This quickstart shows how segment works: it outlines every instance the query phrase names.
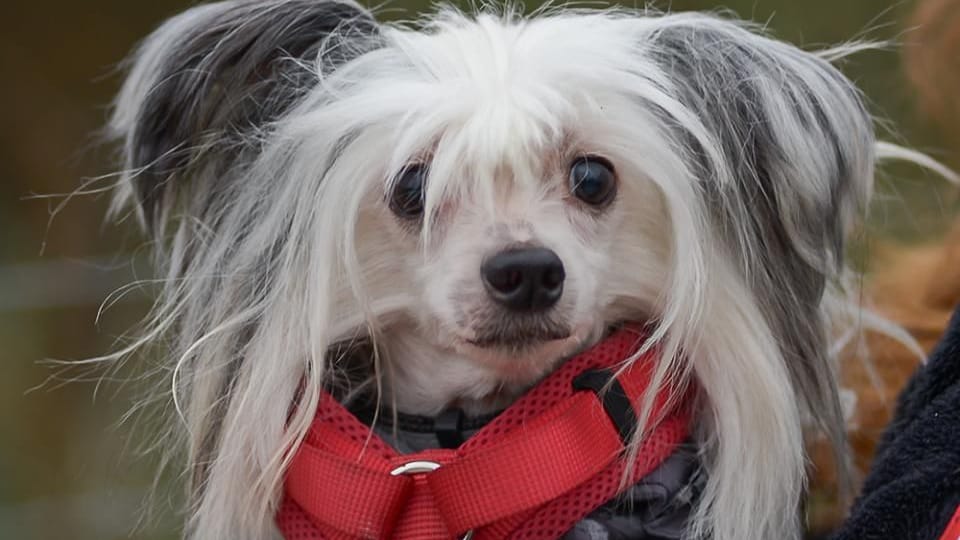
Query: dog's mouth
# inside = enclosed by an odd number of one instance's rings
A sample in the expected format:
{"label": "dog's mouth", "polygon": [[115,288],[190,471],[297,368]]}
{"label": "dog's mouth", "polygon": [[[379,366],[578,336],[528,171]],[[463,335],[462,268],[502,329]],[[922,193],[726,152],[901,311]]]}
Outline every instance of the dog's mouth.
{"label": "dog's mouth", "polygon": [[482,328],[476,331],[474,337],[463,340],[468,344],[474,347],[485,349],[504,349],[514,351],[530,349],[546,343],[569,339],[572,334],[570,327],[551,322],[541,322],[532,324],[510,323]]}
{"label": "dog's mouth", "polygon": [[591,324],[585,323],[572,325],[546,319],[504,319],[500,325],[483,327],[468,337],[464,336],[458,339],[457,351],[474,362],[495,373],[499,381],[519,387],[528,385],[544,375],[561,360],[579,351],[590,339]]}

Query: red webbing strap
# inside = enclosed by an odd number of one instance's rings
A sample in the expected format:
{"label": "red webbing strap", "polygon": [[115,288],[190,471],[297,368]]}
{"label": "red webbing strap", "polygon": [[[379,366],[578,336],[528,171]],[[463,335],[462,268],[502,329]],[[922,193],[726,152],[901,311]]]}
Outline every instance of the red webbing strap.
{"label": "red webbing strap", "polygon": [[[547,503],[533,509],[498,519],[476,530],[473,540],[532,539],[554,539],[560,537],[591,512],[614,498],[652,472],[666,460],[687,437],[690,410],[684,400],[677,407],[671,407],[670,391],[662,391],[655,397],[650,417],[657,427],[644,438],[635,456],[627,483],[622,482],[627,463],[621,459],[609,460],[606,466],[573,488],[549,499]],[[648,386],[652,368],[651,364],[637,364],[618,378],[631,401],[639,406],[640,398]],[[619,433],[593,393],[581,392],[574,396],[592,396],[592,405],[579,410],[591,410],[591,416],[583,415],[577,421],[584,427],[604,426],[606,437],[616,433],[616,452],[622,448]],[[538,481],[544,477],[534,474],[523,476],[522,486]],[[501,493],[501,498],[517,488],[517,484],[508,484]],[[474,481],[485,487],[483,478],[461,478],[467,482]],[[581,431],[584,440],[591,440],[593,433]],[[546,458],[550,453],[541,447],[538,454]],[[452,526],[451,530],[465,530]],[[553,459],[564,459],[558,455]]]}
{"label": "red webbing strap", "polygon": [[[422,503],[435,507],[434,515],[442,518],[440,530],[461,533],[542,505],[583,483],[602,470],[615,459],[622,446],[619,436],[595,395],[589,392],[581,392],[558,403],[546,413],[536,418],[516,435],[457,457],[434,472],[415,476],[390,476],[391,465],[370,453],[358,460],[344,458],[343,455],[361,455],[362,451],[322,423],[310,436],[319,446],[304,444],[290,465],[286,489],[291,498],[319,524],[362,538],[390,538],[395,528],[419,530],[415,538],[423,538],[427,529],[438,530],[437,524],[402,527],[401,514],[414,513],[429,515]],[[422,454],[397,457],[397,463],[428,459]],[[423,489],[411,490],[421,481],[431,497],[424,498]],[[523,482],[517,482],[518,474],[523,474]]]}
{"label": "red webbing strap", "polygon": [[960,540],[960,507],[959,505],[941,537],[940,540]]}
{"label": "red webbing strap", "polygon": [[489,446],[467,454],[426,477],[440,512],[450,531],[461,533],[542,505],[583,483],[602,470],[615,459],[622,446],[619,436],[594,394],[582,392],[564,401],[563,405],[538,418],[519,434],[505,439],[503,443]]}
{"label": "red webbing strap", "polygon": [[388,538],[405,505],[413,487],[413,478],[408,476],[391,476],[388,471],[373,469],[324,450],[304,444],[290,465],[286,483],[286,491],[295,502],[319,521],[342,532],[366,538]]}
{"label": "red webbing strap", "polygon": [[[641,337],[635,332],[623,329],[595,348],[572,359],[455,451],[433,450],[401,457],[331,397],[325,394],[312,429],[292,461],[286,479],[286,497],[278,515],[278,525],[289,540],[338,540],[380,538],[441,539],[475,528],[475,540],[499,540],[505,538],[557,538],[587,514],[622,491],[623,460],[617,458],[622,447],[621,436],[594,392],[572,390],[571,380],[588,368],[614,368],[634,350]],[[632,476],[634,483],[657,467],[685,437],[689,413],[684,406],[665,416],[669,389],[658,394],[651,418],[664,420],[640,447]],[[648,386],[654,353],[649,353],[618,379],[632,403],[637,404]],[[419,459],[442,464],[436,472],[408,476],[390,476],[394,467]]]}
{"label": "red webbing strap", "polygon": [[642,443],[636,455],[629,481],[624,484],[625,461],[617,460],[594,478],[521,519],[514,522],[514,527],[497,536],[477,535],[474,540],[500,540],[507,538],[514,540],[553,540],[561,537],[589,514],[650,474],[666,460],[687,437],[689,417],[686,411],[669,415]]}
{"label": "red webbing strap", "polygon": [[[413,477],[389,475],[395,466],[391,461],[398,454],[378,438],[369,436],[369,428],[351,415],[329,395],[324,394],[317,417],[288,468],[285,484],[286,496],[301,509],[317,527],[322,529],[327,540],[354,538],[358,536],[366,538],[389,538],[400,515],[405,511],[415,484]],[[284,512],[290,513],[289,505],[285,505]]]}

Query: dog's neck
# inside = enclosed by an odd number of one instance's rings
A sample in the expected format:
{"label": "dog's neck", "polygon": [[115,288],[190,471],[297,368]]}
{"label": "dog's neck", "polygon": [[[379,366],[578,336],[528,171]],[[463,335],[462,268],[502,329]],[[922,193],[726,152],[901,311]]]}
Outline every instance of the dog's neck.
{"label": "dog's neck", "polygon": [[383,403],[402,413],[429,416],[435,416],[449,408],[457,407],[472,415],[484,414],[502,409],[509,405],[531,385],[506,382],[493,371],[478,365],[450,348],[438,347],[425,338],[414,333],[396,332],[377,340],[377,344],[382,364],[381,374],[382,378]]}

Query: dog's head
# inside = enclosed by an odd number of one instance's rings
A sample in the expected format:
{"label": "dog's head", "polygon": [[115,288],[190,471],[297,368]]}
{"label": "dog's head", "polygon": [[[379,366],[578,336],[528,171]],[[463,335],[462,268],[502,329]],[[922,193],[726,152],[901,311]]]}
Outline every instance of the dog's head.
{"label": "dog's head", "polygon": [[[749,28],[717,17],[689,14],[664,16],[621,12],[561,12],[537,18],[442,13],[418,28],[382,26],[354,5],[310,0],[229,1],[193,9],[169,22],[144,44],[120,99],[112,127],[125,142],[128,177],[119,202],[132,202],[157,238],[171,279],[155,321],[179,332],[179,360],[200,483],[197,530],[219,534],[244,521],[240,492],[271,498],[282,467],[283,448],[302,434],[324,381],[345,361],[328,354],[331,346],[360,336],[375,343],[395,402],[414,412],[433,412],[461,399],[481,403],[502,392],[514,395],[619,321],[642,320],[667,353],[662,373],[695,373],[704,395],[704,452],[715,469],[698,522],[721,538],[791,537],[803,466],[798,414],[801,403],[833,427],[841,417],[826,351],[825,293],[842,268],[843,237],[869,195],[873,162],[872,126],[854,87],[822,58],[756,34]],[[247,461],[215,458],[224,443],[259,451],[256,491],[230,489],[243,481]],[[243,429],[245,414],[259,417],[258,427]],[[290,418],[289,403],[306,403]],[[758,471],[738,478],[745,466]]]}

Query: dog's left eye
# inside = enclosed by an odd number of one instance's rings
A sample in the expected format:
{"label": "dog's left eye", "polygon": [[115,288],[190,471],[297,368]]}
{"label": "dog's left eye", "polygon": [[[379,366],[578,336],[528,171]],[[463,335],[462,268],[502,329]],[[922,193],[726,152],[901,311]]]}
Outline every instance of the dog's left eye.
{"label": "dog's left eye", "polygon": [[571,193],[579,199],[592,206],[599,207],[608,204],[616,194],[617,183],[612,164],[603,158],[591,156],[578,158],[571,166],[569,180]]}
{"label": "dog's left eye", "polygon": [[390,208],[397,215],[404,218],[416,218],[422,214],[424,207],[424,186],[426,181],[427,169],[425,165],[413,165],[404,169],[395,182],[390,202]]}

